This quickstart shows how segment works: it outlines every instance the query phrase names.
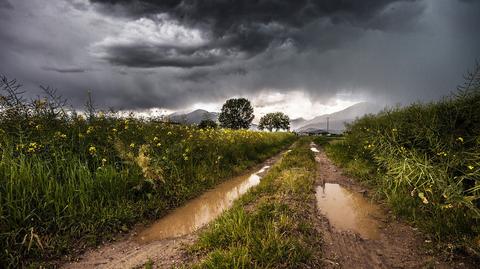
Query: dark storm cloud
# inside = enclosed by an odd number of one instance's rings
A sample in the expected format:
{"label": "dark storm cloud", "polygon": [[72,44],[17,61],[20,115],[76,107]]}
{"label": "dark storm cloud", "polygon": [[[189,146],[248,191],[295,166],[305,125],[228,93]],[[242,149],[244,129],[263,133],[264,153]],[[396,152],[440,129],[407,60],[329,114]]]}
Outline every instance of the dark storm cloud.
{"label": "dark storm cloud", "polygon": [[0,9],[12,9],[14,8],[12,4],[7,0],[0,0]]}
{"label": "dark storm cloud", "polygon": [[314,100],[326,104],[341,96],[344,100],[401,103],[422,100],[434,100],[446,95],[462,81],[462,75],[480,56],[480,37],[477,32],[480,21],[480,1],[452,0],[385,1],[268,1],[146,1],[22,0],[0,2],[0,73],[17,79],[30,91],[37,89],[37,85],[49,85],[58,89],[76,107],[83,107],[88,89],[92,91],[98,106],[131,109],[158,107],[173,109],[185,109],[197,103],[220,103],[233,96],[244,96],[253,99],[265,92],[287,94],[298,90]]}
{"label": "dark storm cloud", "polygon": [[141,67],[145,68],[166,66],[173,67],[181,67],[185,68],[199,66],[213,65],[220,62],[227,57],[227,53],[222,53],[222,55],[216,55],[204,49],[194,48],[196,49],[167,46],[161,46],[153,47],[140,44],[132,44],[130,45],[116,45],[106,48],[105,54],[102,58],[116,65],[122,65],[132,67]]}
{"label": "dark storm cloud", "polygon": [[[159,67],[163,66],[184,67],[204,66],[217,64],[223,60],[237,59],[241,53],[245,59],[255,56],[273,46],[280,45],[288,39],[297,39],[298,46],[303,47],[310,45],[309,39],[301,38],[303,27],[321,18],[327,18],[335,24],[347,23],[364,27],[372,27],[379,28],[387,26],[385,22],[395,24],[386,18],[388,14],[377,17],[378,13],[393,2],[411,2],[394,0],[377,0],[359,1],[355,0],[339,1],[335,0],[321,1],[299,0],[294,1],[276,0],[254,1],[234,0],[236,1],[218,0],[211,1],[197,0],[158,1],[148,0],[127,1],[121,0],[92,0],[101,11],[115,16],[131,16],[135,18],[150,17],[153,21],[158,13],[167,13],[169,18],[189,27],[201,29],[209,39],[208,48],[220,50],[220,56],[206,52],[204,44],[185,50],[180,47],[146,44],[120,44],[112,43],[102,47],[103,53],[102,58],[114,64],[136,67]],[[407,20],[407,17],[390,19],[398,19]],[[201,54],[200,58],[194,54]],[[407,14],[409,18],[413,14]]]}

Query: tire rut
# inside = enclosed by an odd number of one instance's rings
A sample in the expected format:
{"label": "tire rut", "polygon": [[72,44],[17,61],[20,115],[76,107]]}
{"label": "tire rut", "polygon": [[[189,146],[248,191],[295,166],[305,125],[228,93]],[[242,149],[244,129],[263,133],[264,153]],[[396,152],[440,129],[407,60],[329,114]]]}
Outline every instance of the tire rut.
{"label": "tire rut", "polygon": [[[328,218],[319,210],[318,225],[323,232],[323,259],[325,268],[447,268],[475,268],[462,262],[454,263],[447,263],[430,254],[424,246],[424,237],[418,230],[398,220],[388,211],[384,205],[379,205],[382,212],[380,216],[371,217],[379,222],[379,238],[373,239],[367,239],[352,231],[341,231],[332,226]],[[329,159],[321,148],[315,158],[318,164],[317,175],[317,184],[336,183],[352,192],[362,193],[366,196],[368,190],[346,176]]]}

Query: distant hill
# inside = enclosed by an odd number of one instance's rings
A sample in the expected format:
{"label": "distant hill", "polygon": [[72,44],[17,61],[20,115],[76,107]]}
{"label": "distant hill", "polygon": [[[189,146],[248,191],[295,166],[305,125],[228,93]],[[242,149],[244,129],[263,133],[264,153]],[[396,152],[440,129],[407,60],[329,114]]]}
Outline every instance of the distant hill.
{"label": "distant hill", "polygon": [[310,120],[305,121],[300,125],[293,129],[297,131],[302,132],[308,130],[320,129],[325,130],[327,129],[327,118],[329,118],[329,128],[328,128],[331,133],[338,133],[342,132],[345,128],[345,122],[351,122],[357,118],[367,114],[378,113],[384,108],[375,104],[370,103],[366,102],[362,102],[351,106],[343,110],[329,114],[318,116]]}
{"label": "distant hill", "polygon": [[210,119],[214,121],[217,121],[219,113],[215,112],[210,112],[202,109],[198,109],[188,113],[180,113],[176,112],[171,114],[166,117],[168,119],[172,122],[175,122],[185,124],[199,124],[202,120],[206,119]]}
{"label": "distant hill", "polygon": [[306,120],[303,118],[298,118],[290,120],[290,129],[292,129],[292,130],[297,128],[298,127],[302,126],[303,124]]}
{"label": "distant hill", "polygon": [[[353,121],[356,118],[371,113],[377,113],[383,108],[375,104],[363,102],[351,106],[343,110],[334,113],[318,116],[310,120],[306,120],[303,118],[298,118],[290,120],[290,129],[301,132],[310,131],[312,132],[316,130],[327,130],[326,122],[329,117],[329,131],[332,133],[341,133],[345,128],[344,123]],[[198,124],[205,119],[210,119],[217,122],[218,120],[219,113],[215,112],[210,112],[202,109],[198,109],[188,113],[175,112],[169,115],[166,118],[173,122],[184,124]],[[250,129],[254,130],[258,130],[258,126],[252,123]]]}

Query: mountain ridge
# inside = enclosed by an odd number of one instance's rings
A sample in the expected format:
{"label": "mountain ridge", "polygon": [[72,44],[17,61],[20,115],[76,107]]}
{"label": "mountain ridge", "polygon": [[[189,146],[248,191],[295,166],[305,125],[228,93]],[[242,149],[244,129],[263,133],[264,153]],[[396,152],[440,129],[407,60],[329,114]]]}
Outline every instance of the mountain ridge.
{"label": "mountain ridge", "polygon": [[[383,109],[383,108],[375,104],[367,102],[360,102],[342,110],[331,113],[319,115],[309,120],[307,120],[301,117],[293,119],[290,122],[291,130],[303,132],[318,130],[327,130],[327,117],[329,120],[329,124],[328,128],[331,133],[341,133],[345,128],[345,123],[352,122],[357,118],[366,115],[366,114],[377,113]],[[169,114],[166,118],[173,122],[188,124],[199,124],[202,120],[207,119],[218,121],[219,112],[212,112],[202,109],[197,109],[187,113],[177,112]],[[252,129],[256,129],[256,125],[252,124]]]}
{"label": "mountain ridge", "polygon": [[[361,117],[367,114],[372,114],[377,113],[383,109],[381,106],[372,103],[366,102],[360,102],[344,109],[336,112],[321,115],[317,116],[310,120],[306,121],[301,125],[294,129],[299,132],[316,129],[328,130],[337,133],[342,132],[345,128],[345,124],[353,121],[357,118]],[[329,123],[327,129],[327,117]]]}

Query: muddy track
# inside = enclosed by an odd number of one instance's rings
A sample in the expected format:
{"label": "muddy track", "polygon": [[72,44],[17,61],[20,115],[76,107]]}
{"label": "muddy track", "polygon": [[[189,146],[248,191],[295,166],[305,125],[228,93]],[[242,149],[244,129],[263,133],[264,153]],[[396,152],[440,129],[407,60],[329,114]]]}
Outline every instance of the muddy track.
{"label": "muddy track", "polygon": [[[108,243],[86,252],[74,261],[63,264],[62,268],[74,269],[87,268],[103,268],[107,269],[132,268],[142,268],[151,259],[154,268],[171,268],[174,266],[184,264],[186,260],[191,258],[186,256],[186,248],[195,242],[201,229],[195,231],[184,235],[172,238],[167,238],[142,242],[141,235],[150,228],[140,226],[132,230],[128,235],[116,242]],[[266,169],[261,169],[260,172],[256,172],[261,168],[267,166],[271,166],[278,161],[285,152],[283,152],[275,156],[258,165],[243,174],[248,176],[254,173],[261,177],[266,173]],[[214,191],[231,181],[243,176],[239,176],[232,179],[226,180],[215,188],[188,202],[184,206],[174,210],[168,215],[163,218],[165,218],[179,210],[189,206],[189,203],[196,202],[204,202],[203,197],[210,192]],[[180,225],[178,222],[171,225]],[[228,203],[234,202],[229,199]],[[159,222],[155,222],[151,227]],[[224,203],[223,200],[218,203]]]}
{"label": "muddy track", "polygon": [[[356,233],[347,230],[341,231],[332,226],[328,218],[319,211],[319,225],[324,234],[323,257],[325,268],[475,268],[474,265],[465,262],[447,263],[430,254],[425,246],[425,239],[418,230],[398,220],[390,213],[385,205],[378,205],[381,214],[374,219],[378,224],[378,237],[374,239],[367,239]],[[352,192],[362,193],[368,200],[368,189],[359,185],[349,177],[344,175],[327,157],[322,149],[315,155],[318,166],[317,184],[321,186],[327,183],[336,183]]]}

